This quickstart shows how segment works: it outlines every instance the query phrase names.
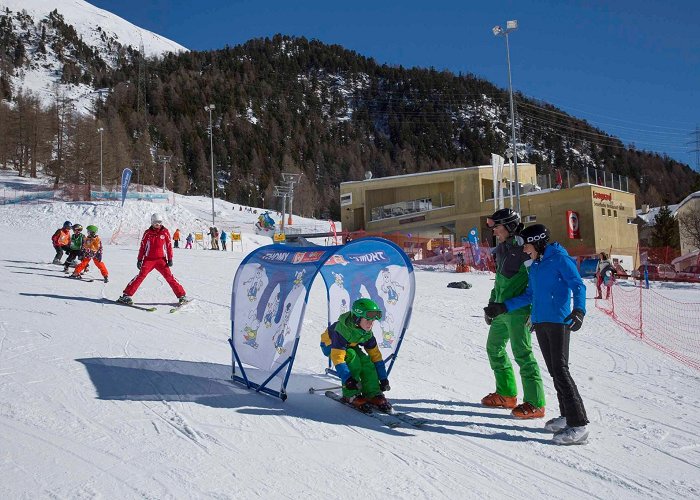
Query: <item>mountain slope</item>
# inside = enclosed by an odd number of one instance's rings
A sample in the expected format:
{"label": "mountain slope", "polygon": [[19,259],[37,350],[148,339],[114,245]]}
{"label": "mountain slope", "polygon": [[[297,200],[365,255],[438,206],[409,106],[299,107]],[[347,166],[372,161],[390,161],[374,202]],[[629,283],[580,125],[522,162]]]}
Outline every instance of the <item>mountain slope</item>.
{"label": "mountain slope", "polygon": [[74,101],[79,112],[89,112],[96,97],[95,90],[110,84],[109,71],[130,60],[141,46],[146,57],[157,57],[169,52],[182,52],[187,50],[182,46],[147,30],[142,29],[115,15],[81,0],[0,0],[0,31],[2,29],[3,69],[12,76],[5,79],[5,94],[31,91],[40,97],[43,104],[50,104],[55,98],[56,92],[62,92]]}

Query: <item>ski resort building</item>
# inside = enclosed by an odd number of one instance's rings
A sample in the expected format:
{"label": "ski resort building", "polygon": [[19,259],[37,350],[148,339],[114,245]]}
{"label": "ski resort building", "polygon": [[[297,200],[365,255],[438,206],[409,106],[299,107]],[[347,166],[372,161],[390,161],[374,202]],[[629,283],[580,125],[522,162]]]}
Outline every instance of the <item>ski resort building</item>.
{"label": "ski resort building", "polygon": [[[341,222],[345,231],[366,231],[370,233],[396,233],[438,237],[448,235],[455,246],[468,241],[469,234],[475,227],[479,243],[492,243],[491,231],[487,229],[486,220],[498,207],[512,206],[513,176],[506,164],[494,190],[494,169],[492,165],[486,165],[380,178],[369,178],[364,180],[340,183]],[[618,259],[627,270],[637,265],[638,243],[637,227],[633,222],[635,215],[635,195],[628,192],[625,178],[614,177],[609,174],[590,175],[574,185],[570,178],[560,179],[553,188],[543,189],[538,188],[536,164],[518,164],[521,198],[521,214],[526,225],[535,222],[545,224],[552,231],[552,239],[561,243],[572,256],[584,257],[593,256],[602,251],[609,252]]]}

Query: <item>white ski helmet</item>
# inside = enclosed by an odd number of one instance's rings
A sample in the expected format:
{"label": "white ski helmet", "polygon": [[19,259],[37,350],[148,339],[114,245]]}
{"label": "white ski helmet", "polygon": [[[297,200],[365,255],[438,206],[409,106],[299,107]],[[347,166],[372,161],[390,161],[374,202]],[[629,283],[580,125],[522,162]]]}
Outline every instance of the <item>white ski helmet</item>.
{"label": "white ski helmet", "polygon": [[161,215],[157,213],[153,213],[151,217],[151,223],[152,225],[157,223],[162,225],[163,219]]}

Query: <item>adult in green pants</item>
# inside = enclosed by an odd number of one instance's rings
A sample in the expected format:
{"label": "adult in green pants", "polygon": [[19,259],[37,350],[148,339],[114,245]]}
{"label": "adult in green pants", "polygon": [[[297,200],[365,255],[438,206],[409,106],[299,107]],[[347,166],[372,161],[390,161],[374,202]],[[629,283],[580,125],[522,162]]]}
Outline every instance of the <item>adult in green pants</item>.
{"label": "adult in green pants", "polygon": [[[532,352],[531,335],[528,323],[531,306],[526,306],[492,318],[485,311],[485,320],[490,326],[486,347],[490,365],[494,372],[496,383],[496,391],[485,396],[480,402],[486,406],[512,409],[513,417],[524,419],[541,418],[545,416],[545,399],[542,381],[538,364]],[[517,234],[522,227],[519,214],[508,207],[497,211],[486,221],[499,243],[495,251],[496,269],[495,283],[491,293],[489,303],[501,303],[524,292],[528,282],[527,270],[524,264],[530,258],[523,250],[523,241]],[[522,404],[517,404],[517,385],[513,368],[506,350],[509,341],[516,362],[519,366],[524,395]]]}

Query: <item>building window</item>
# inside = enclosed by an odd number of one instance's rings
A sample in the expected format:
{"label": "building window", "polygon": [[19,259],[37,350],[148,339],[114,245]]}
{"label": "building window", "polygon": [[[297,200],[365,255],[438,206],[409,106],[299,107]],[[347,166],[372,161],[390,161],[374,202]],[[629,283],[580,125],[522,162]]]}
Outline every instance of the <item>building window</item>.
{"label": "building window", "polygon": [[613,215],[616,219],[618,216],[617,210],[613,210]]}
{"label": "building window", "polygon": [[606,210],[607,209],[603,208],[601,210],[602,215],[605,216],[606,214]]}
{"label": "building window", "polygon": [[607,209],[607,214],[610,218],[612,216],[611,209]]}

